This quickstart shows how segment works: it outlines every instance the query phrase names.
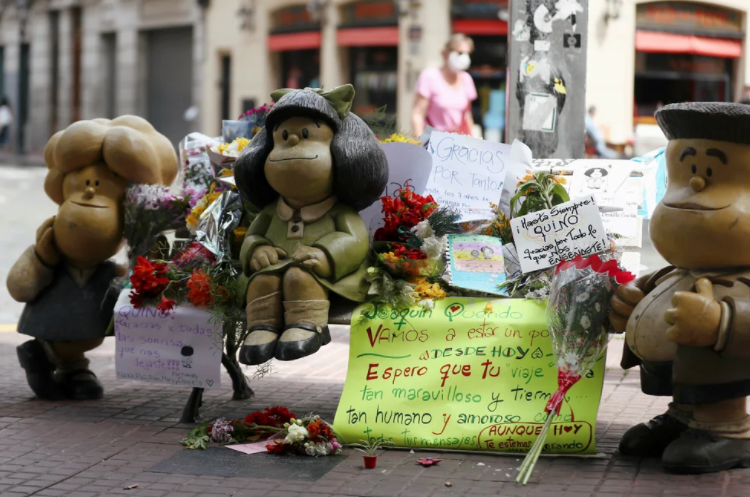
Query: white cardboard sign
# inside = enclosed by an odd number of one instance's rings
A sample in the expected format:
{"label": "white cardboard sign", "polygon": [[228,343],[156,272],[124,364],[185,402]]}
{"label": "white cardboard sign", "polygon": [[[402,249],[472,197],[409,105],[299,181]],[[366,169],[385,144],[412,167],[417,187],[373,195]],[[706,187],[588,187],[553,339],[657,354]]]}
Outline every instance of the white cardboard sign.
{"label": "white cardboard sign", "polygon": [[[408,182],[411,190],[418,194],[422,195],[430,175],[432,159],[429,153],[420,146],[407,143],[393,142],[382,144],[389,165],[389,180],[384,191],[381,196],[391,196]],[[370,206],[359,212],[368,229],[372,238],[376,229],[384,225],[382,217],[382,203],[379,198]]]}
{"label": "white cardboard sign", "polygon": [[120,295],[114,311],[116,347],[116,357],[115,362],[117,378],[122,379],[189,387],[220,388],[220,370],[223,344],[221,329],[209,323],[210,313],[188,304],[181,305],[165,314],[151,307],[134,308],[130,303],[129,294],[131,290],[126,288]]}
{"label": "white cardboard sign", "polygon": [[462,222],[475,220],[490,219],[494,217],[489,205],[490,201],[498,205],[503,189],[507,166],[510,160],[511,145],[481,140],[463,135],[433,131],[428,146],[428,150],[432,156],[432,170],[424,194],[431,194],[440,207],[452,207],[460,212]]}
{"label": "white cardboard sign", "polygon": [[609,244],[599,211],[593,196],[578,198],[556,206],[551,209],[535,212],[524,216],[511,219],[511,227],[521,267],[523,273],[544,269],[554,266],[562,260],[569,260],[578,255],[585,257],[608,250]]}

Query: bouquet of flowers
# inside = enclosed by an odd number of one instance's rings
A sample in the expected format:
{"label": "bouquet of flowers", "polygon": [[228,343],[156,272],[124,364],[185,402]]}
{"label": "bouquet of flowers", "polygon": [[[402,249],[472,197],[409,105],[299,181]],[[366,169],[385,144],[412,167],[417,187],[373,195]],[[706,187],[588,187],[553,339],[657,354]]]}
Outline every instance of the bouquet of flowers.
{"label": "bouquet of flowers", "polygon": [[615,260],[604,262],[596,255],[584,259],[580,255],[569,261],[562,261],[556,269],[546,310],[547,322],[558,367],[558,388],[547,403],[544,410],[547,414],[547,419],[537,439],[522,463],[516,483],[526,484],[544,447],[548,431],[554,417],[559,414],[567,392],[574,385],[588,372],[604,353],[609,339],[609,322],[610,300],[618,284],[625,284],[634,279],[634,275],[620,270]]}
{"label": "bouquet of flowers", "polygon": [[239,300],[235,274],[217,265],[215,256],[199,243],[193,242],[171,261],[160,260],[152,261],[139,256],[129,278],[131,284],[130,301],[135,308],[152,305],[163,313],[169,312],[177,305],[186,301],[197,307],[210,307],[213,314],[217,313],[223,318],[227,315],[235,315]]}
{"label": "bouquet of flowers", "polygon": [[189,188],[184,189],[180,194],[173,193],[170,188],[159,185],[136,184],[127,189],[124,205],[124,237],[128,245],[128,257],[131,268],[138,257],[149,253],[163,232],[183,228],[186,215],[196,204],[203,193]]}
{"label": "bouquet of flowers", "polygon": [[332,427],[318,416],[310,416],[300,419],[284,407],[273,407],[254,412],[240,420],[228,420],[220,418],[211,423],[205,423],[191,430],[182,443],[190,448],[206,449],[208,442],[218,443],[223,445],[264,440],[268,440],[266,447],[269,453],[307,455],[315,457],[340,454],[342,446],[337,440]]}
{"label": "bouquet of flowers", "polygon": [[367,280],[372,284],[369,293],[373,301],[385,303],[397,307],[407,307],[417,302],[425,308],[433,308],[435,299],[445,298],[446,294],[438,280],[444,269],[443,255],[447,247],[447,234],[460,216],[452,210],[440,208],[431,195],[422,196],[412,191],[408,184],[397,190],[393,197],[385,196],[381,198],[384,226],[376,230],[373,244],[376,266],[368,268]]}

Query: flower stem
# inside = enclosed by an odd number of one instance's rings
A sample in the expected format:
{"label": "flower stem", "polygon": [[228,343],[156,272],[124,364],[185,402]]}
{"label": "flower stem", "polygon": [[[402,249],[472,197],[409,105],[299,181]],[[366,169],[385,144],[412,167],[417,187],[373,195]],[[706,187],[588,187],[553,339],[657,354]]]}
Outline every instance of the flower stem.
{"label": "flower stem", "polygon": [[548,413],[548,417],[540,433],[531,449],[525,458],[519,470],[519,474],[516,480],[516,484],[526,485],[534,469],[544,447],[549,428],[555,415],[554,413]]}

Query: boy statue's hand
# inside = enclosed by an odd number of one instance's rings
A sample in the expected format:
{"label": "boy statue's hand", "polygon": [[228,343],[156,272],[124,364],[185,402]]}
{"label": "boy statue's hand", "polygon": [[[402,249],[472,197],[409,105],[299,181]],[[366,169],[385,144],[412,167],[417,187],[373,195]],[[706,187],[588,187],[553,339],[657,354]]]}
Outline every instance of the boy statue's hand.
{"label": "boy statue's hand", "polygon": [[673,307],[666,311],[664,317],[667,323],[672,325],[666,332],[668,338],[672,341],[679,344],[697,347],[714,346],[718,339],[721,320],[721,304],[714,299],[712,284],[707,278],[701,278],[696,283],[696,292],[676,292],[672,297],[672,303]]}
{"label": "boy statue's hand", "polygon": [[38,229],[36,235],[36,243],[34,249],[37,256],[47,267],[52,267],[58,264],[60,260],[60,255],[55,245],[55,241],[53,228],[55,217],[53,216],[45,221]]}

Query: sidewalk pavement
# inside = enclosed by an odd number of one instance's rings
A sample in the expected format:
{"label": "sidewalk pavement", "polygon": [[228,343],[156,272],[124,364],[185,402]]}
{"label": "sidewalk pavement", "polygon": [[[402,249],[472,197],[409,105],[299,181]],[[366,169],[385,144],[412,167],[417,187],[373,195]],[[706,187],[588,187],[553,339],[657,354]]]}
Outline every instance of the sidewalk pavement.
{"label": "sidewalk pavement", "polygon": [[[596,497],[678,495],[744,497],[750,495],[750,470],[737,470],[702,476],[676,476],[663,473],[658,460],[638,460],[616,454],[617,441],[627,428],[664,411],[667,401],[641,395],[637,374],[628,374],[617,367],[622,340],[612,341],[596,432],[598,447],[603,457],[590,459],[557,457],[542,458],[528,487],[517,487],[513,482],[520,459],[516,456],[424,452],[388,451],[380,456],[376,470],[364,470],[358,453],[353,453],[316,483],[268,479],[202,477],[148,472],[149,468],[184,449],[179,442],[190,427],[177,422],[190,390],[115,380],[113,348],[111,341],[92,353],[92,369],[98,374],[106,389],[105,400],[87,402],[51,402],[34,400],[16,360],[15,349],[25,338],[13,332],[0,332],[0,493],[3,497],[54,496],[86,497],[124,495],[146,497],[234,497],[255,496],[286,497],[317,496],[525,496]],[[284,405],[297,412],[315,412],[331,422],[343,387],[347,364],[348,328],[336,326],[331,343],[315,355],[299,361],[281,364],[273,374],[251,382],[256,397],[247,401],[231,401],[230,380],[224,375],[222,389],[206,391],[201,412],[204,419],[243,417],[250,412],[267,406]],[[430,456],[444,459],[439,466],[424,468],[415,464],[416,458]],[[272,457],[264,455],[245,456],[250,466],[254,458]]]}
{"label": "sidewalk pavement", "polygon": [[45,167],[45,163],[43,154],[18,154],[6,152],[0,152],[0,165],[28,166],[41,167]]}

